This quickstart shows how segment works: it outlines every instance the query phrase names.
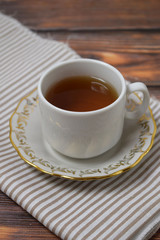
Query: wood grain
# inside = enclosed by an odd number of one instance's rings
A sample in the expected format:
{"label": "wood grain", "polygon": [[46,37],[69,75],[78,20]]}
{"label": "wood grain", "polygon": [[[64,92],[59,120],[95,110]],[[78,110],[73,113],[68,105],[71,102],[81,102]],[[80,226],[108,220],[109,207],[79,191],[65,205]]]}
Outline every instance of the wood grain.
{"label": "wood grain", "polygon": [[[160,101],[160,16],[159,12],[160,8],[160,0],[149,0],[151,1],[141,0],[130,1],[124,0],[72,0],[41,0],[37,1],[33,0],[0,0],[0,8],[1,12],[14,17],[22,23],[27,26],[42,37],[64,42],[76,51],[81,57],[94,58],[107,62],[113,65],[119,69],[127,80],[133,81],[143,81],[148,87],[151,95],[156,96]],[[40,240],[58,240],[58,238],[35,219],[0,191],[0,239],[13,240]],[[150,239],[151,240],[160,240],[160,230]]]}
{"label": "wood grain", "polygon": [[14,16],[24,24],[28,26],[33,29],[95,29],[138,29],[146,29],[150,28],[155,29],[159,29],[160,27],[159,8],[160,10],[160,1],[156,0],[149,1],[141,0],[128,1],[126,0],[97,0],[62,0],[41,0],[37,1],[33,0],[22,0],[24,1],[16,0],[6,0],[1,1],[0,8],[4,13]]}
{"label": "wood grain", "polygon": [[12,201],[4,194],[0,191],[0,239],[3,240],[28,240],[32,239],[37,240],[41,239],[48,240],[52,239],[53,240],[58,240],[59,238],[53,234],[51,232],[35,219],[19,206]]}
{"label": "wood grain", "polygon": [[85,57],[98,59],[108,63],[114,66],[119,69],[126,79],[132,82],[138,81],[142,81],[148,86],[160,86],[160,36],[159,32],[152,32],[146,31],[142,32],[138,31],[118,31],[86,32],[85,31],[79,32],[64,32],[56,33],[50,32],[47,34],[40,31],[39,34],[43,37],[47,37],[54,40],[63,41],[76,51],[80,56]]}
{"label": "wood grain", "polygon": [[[0,240],[32,240],[30,239],[39,240],[61,240],[57,236],[52,233],[40,223],[14,202],[11,200],[4,194],[0,191]],[[151,240],[160,240],[160,230],[150,239]]]}

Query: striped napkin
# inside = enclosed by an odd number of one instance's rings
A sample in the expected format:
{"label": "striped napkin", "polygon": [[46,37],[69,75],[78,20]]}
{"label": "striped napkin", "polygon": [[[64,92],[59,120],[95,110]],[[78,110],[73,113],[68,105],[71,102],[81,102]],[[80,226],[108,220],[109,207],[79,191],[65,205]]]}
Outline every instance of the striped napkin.
{"label": "striped napkin", "polygon": [[0,13],[0,46],[1,50],[0,105],[0,180],[1,190],[50,230],[62,239],[69,240],[123,240],[127,239],[132,240],[136,240],[149,239],[157,230],[159,226],[159,218],[158,214],[159,206],[159,200],[158,196],[159,184],[160,141],[160,102],[152,98],[150,105],[154,115],[157,125],[157,134],[155,138],[154,144],[151,150],[136,167],[127,172],[109,179],[103,180],[81,182],[63,179],[45,174],[32,167],[23,161],[12,146],[9,139],[9,119],[17,104],[22,97],[32,91],[36,86],[42,72],[56,62],[80,57],[65,44],[54,41],[43,39],[30,31],[15,20]]}

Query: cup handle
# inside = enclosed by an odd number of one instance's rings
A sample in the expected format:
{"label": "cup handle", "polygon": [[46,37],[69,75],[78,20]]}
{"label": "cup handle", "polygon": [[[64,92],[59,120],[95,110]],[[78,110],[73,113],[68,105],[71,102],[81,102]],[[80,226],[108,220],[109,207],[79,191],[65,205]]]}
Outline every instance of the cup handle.
{"label": "cup handle", "polygon": [[126,108],[126,112],[125,117],[129,119],[137,119],[141,117],[146,111],[149,105],[150,97],[148,90],[145,84],[140,82],[135,82],[137,83],[132,83],[127,85],[127,96],[131,95],[130,94],[139,91],[137,92],[142,92],[143,94],[143,98],[142,102],[139,106],[138,105],[134,111],[128,111]]}

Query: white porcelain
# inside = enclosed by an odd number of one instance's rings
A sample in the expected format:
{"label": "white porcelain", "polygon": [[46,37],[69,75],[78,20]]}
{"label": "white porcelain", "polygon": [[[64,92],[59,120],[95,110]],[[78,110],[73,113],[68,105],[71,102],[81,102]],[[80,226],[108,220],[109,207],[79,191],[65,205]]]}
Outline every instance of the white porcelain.
{"label": "white porcelain", "polygon": [[[74,60],[56,64],[44,73],[41,78],[38,86],[39,104],[41,115],[41,121],[44,140],[54,149],[67,156],[75,158],[89,158],[97,156],[112,148],[120,139],[122,134],[125,116],[131,118],[140,117],[146,110],[149,104],[149,94],[146,86],[142,83],[137,83],[131,84],[127,87],[124,79],[120,72],[110,65],[96,60],[86,59],[80,59]],[[53,83],[59,81],[65,77],[72,76],[83,76],[85,75],[93,76],[108,82],[117,90],[119,97],[114,103],[104,108],[95,111],[85,112],[77,112],[67,111],[56,107],[49,103],[44,97],[47,91]],[[133,113],[128,112],[125,107],[126,101],[126,93],[129,94],[136,91],[141,91],[144,95],[144,100],[140,107]]]}
{"label": "white porcelain", "polygon": [[[12,116],[10,120],[10,138],[13,145],[22,159],[28,163],[41,171],[55,176],[59,176],[70,179],[81,180],[101,179],[111,177],[130,169],[136,165],[149,151],[151,149],[156,131],[156,126],[150,107],[145,114],[142,118],[136,121],[125,119],[124,127],[121,139],[112,149],[97,157],[86,159],[79,159],[67,157],[59,153],[49,146],[44,144],[40,120],[40,114],[38,106],[38,101],[37,90],[36,90],[22,99]],[[141,102],[138,96],[134,94],[128,103],[127,107],[132,111]]]}

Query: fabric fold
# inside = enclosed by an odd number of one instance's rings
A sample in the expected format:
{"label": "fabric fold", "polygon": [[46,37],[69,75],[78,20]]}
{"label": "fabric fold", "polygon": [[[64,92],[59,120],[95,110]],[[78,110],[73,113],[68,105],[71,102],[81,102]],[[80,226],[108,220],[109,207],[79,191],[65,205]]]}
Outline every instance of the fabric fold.
{"label": "fabric fold", "polygon": [[157,127],[157,133],[155,137],[154,144],[152,148],[139,164],[129,171],[109,179],[83,182],[64,179],[48,175],[41,172],[26,163],[20,158],[10,142],[9,137],[9,120],[20,99],[36,88],[42,72],[52,65],[57,62],[78,58],[78,54],[65,44],[55,41],[41,38],[14,19],[3,14],[0,14],[0,47],[2,51],[1,63],[0,90],[0,180],[1,190],[45,226],[62,239],[69,240],[95,240],[99,239],[116,240],[141,240],[148,239],[156,232],[160,225],[159,208],[159,182],[160,178],[159,174],[160,164],[160,102],[152,97],[151,99],[150,106],[152,110]]}

